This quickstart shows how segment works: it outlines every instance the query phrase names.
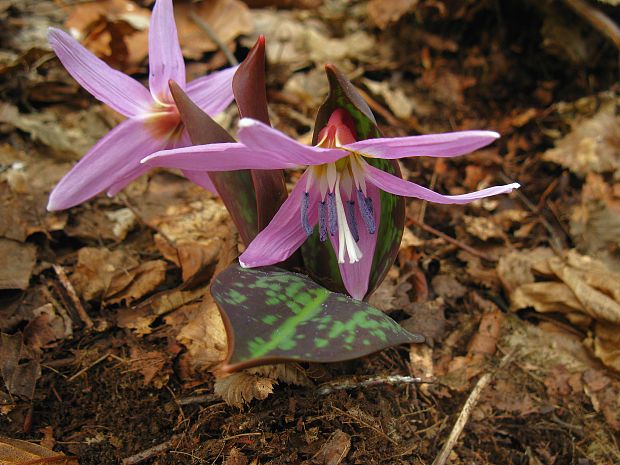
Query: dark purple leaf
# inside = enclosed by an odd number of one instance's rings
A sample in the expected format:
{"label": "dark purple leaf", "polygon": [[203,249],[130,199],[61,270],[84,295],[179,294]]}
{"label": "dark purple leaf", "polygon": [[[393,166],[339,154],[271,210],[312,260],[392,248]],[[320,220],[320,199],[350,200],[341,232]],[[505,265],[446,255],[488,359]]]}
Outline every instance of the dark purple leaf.
{"label": "dark purple leaf", "polygon": [[[240,65],[232,80],[233,92],[241,117],[249,117],[260,121],[266,124],[270,124],[267,101],[265,75],[265,38],[261,35],[245,59]],[[254,184],[256,196],[259,231],[266,227],[287,197],[287,192],[284,177],[282,170],[252,170],[251,174]]]}
{"label": "dark purple leaf", "polygon": [[[249,170],[226,172],[213,172],[208,174],[230,214],[244,243],[248,245],[258,232],[258,218],[256,208],[256,198],[251,174]],[[174,81],[170,81],[170,89],[182,120],[187,129],[193,144],[197,145],[226,142],[234,142],[232,136],[192,101]]]}

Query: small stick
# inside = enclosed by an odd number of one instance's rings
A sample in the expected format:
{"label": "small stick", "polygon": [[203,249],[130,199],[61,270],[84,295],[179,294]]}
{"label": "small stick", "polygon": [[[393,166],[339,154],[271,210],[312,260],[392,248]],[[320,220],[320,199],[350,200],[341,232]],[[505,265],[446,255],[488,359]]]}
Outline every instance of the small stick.
{"label": "small stick", "polygon": [[374,99],[366,92],[362,88],[357,87],[356,89],[360,94],[372,110],[376,111],[377,113],[383,117],[390,126],[400,127],[402,126],[401,122],[397,119],[386,109],[378,102]]}
{"label": "small stick", "polygon": [[368,378],[363,380],[347,379],[340,381],[329,382],[321,385],[317,391],[317,395],[326,395],[339,390],[347,390],[384,384],[411,384],[432,383],[433,381],[409,376],[395,375],[391,375],[389,376],[380,376]]}
{"label": "small stick", "polygon": [[589,22],[592,26],[612,41],[618,50],[620,51],[620,29],[616,23],[601,11],[590,5],[585,0],[564,0],[566,4],[584,19]]}
{"label": "small stick", "polygon": [[144,461],[151,458],[156,455],[160,453],[164,452],[173,447],[175,442],[179,439],[179,436],[173,436],[172,438],[162,443],[140,452],[132,456],[123,459],[121,462],[122,465],[133,465]]}
{"label": "small stick", "polygon": [[57,275],[61,283],[67,292],[70,299],[74,305],[79,316],[82,321],[87,328],[93,328],[93,323],[83,306],[71,282],[67,276],[64,270],[60,265],[54,264],[53,268]]}
{"label": "small stick", "polygon": [[238,60],[235,57],[225,44],[219,37],[215,32],[211,26],[201,18],[192,10],[190,10],[189,15],[190,19],[196,23],[200,28],[204,30],[209,37],[219,48],[224,54],[229,63],[233,66],[235,66],[239,64]]}
{"label": "small stick", "polygon": [[473,255],[481,258],[488,261],[493,262],[497,262],[497,259],[493,258],[489,256],[483,252],[476,249],[434,228],[413,218],[409,218],[408,221],[414,224],[419,227],[425,231],[435,235]]}
{"label": "small stick", "polygon": [[76,373],[67,379],[67,383],[72,381],[88,370],[104,360],[109,356],[110,356],[110,353],[107,353],[101,357],[95,361],[95,362],[88,366],[80,370]]}
{"label": "small stick", "polygon": [[[447,440],[439,454],[431,465],[444,465],[457,442],[464,428],[467,423],[472,412],[476,405],[481,393],[491,380],[494,374],[493,372],[489,372],[481,376],[468,397]],[[514,352],[510,352],[503,357],[499,365],[497,370],[503,368],[511,359]]]}

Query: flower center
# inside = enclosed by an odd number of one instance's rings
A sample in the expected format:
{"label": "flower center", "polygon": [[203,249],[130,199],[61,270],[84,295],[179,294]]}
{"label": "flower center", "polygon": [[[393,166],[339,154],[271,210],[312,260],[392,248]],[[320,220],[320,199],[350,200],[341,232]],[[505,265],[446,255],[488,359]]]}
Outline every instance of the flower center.
{"label": "flower center", "polygon": [[163,103],[157,102],[153,104],[151,112],[145,117],[145,126],[154,138],[160,139],[164,139],[168,141],[175,141],[179,139],[182,133],[183,127],[178,109],[174,103]]}
{"label": "flower center", "polygon": [[[320,240],[325,242],[328,232],[331,237],[338,234],[338,262],[344,263],[346,254],[350,263],[358,262],[362,257],[362,253],[357,244],[359,240],[358,215],[362,220],[369,234],[376,233],[376,221],[372,200],[367,196],[365,177],[365,163],[361,157],[355,154],[348,154],[336,162],[310,167],[305,193],[302,198],[301,215],[302,225],[308,236],[314,231],[309,222],[308,214],[310,189],[318,189],[320,196],[318,204],[318,227]],[[344,109],[337,109],[331,116],[326,126],[320,131],[318,147],[333,148],[356,141],[353,119]]]}

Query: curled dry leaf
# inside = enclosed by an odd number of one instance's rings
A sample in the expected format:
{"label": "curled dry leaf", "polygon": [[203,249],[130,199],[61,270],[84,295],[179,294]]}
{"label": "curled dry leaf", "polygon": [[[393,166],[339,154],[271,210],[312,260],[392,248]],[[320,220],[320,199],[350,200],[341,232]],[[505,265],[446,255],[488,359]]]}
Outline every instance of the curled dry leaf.
{"label": "curled dry leaf", "polygon": [[52,303],[48,303],[32,311],[34,319],[30,320],[23,332],[24,340],[27,345],[35,350],[48,347],[54,342],[69,337],[73,334],[72,326],[72,322],[67,313],[63,311],[57,312]]}
{"label": "curled dry leaf", "polygon": [[160,232],[155,238],[155,242],[163,256],[181,268],[183,281],[187,281],[205,267],[215,264],[232,248],[236,247],[236,235],[234,227],[226,209],[221,202],[208,198],[204,198],[187,204],[180,203],[172,205],[161,215],[147,221],[150,225]]}
{"label": "curled dry leaf", "polygon": [[620,122],[620,117],[616,113],[616,108],[618,104],[618,99],[607,99],[593,116],[584,116],[571,121],[572,128],[570,133],[555,142],[555,147],[545,152],[544,159],[562,165],[578,175],[585,176],[589,173],[613,173],[617,180],[620,173],[620,133],[618,129]]}
{"label": "curled dry leaf", "polygon": [[111,251],[104,248],[98,248],[84,247],[78,253],[78,262],[72,277],[73,283],[80,296],[86,300],[102,298],[112,303],[117,303],[123,301],[131,302],[142,297],[155,289],[165,279],[166,263],[160,259],[140,264],[138,260],[122,250]]}
{"label": "curled dry leaf", "polygon": [[228,376],[224,378],[218,378],[215,383],[214,390],[215,394],[221,397],[228,404],[233,406],[240,407],[251,402],[253,399],[262,400],[273,392],[273,386],[278,383],[276,380],[249,373],[245,371],[241,371]]}
{"label": "curled dry leaf", "polygon": [[225,328],[217,306],[208,292],[204,298],[203,302],[199,304],[198,309],[190,318],[188,322],[180,330],[177,336],[177,341],[186,347],[187,351],[186,360],[191,371],[203,372],[216,366],[225,360],[227,352],[227,338]]}
{"label": "curled dry leaf", "polygon": [[511,308],[515,310],[531,307],[540,312],[556,312],[564,314],[571,322],[589,330],[593,319],[596,323],[594,329],[594,353],[608,366],[620,370],[620,340],[615,335],[620,323],[620,274],[611,272],[605,264],[590,257],[581,255],[574,250],[569,251],[559,258],[547,249],[536,249],[532,251],[514,252],[502,258],[498,266],[498,272],[510,298]]}

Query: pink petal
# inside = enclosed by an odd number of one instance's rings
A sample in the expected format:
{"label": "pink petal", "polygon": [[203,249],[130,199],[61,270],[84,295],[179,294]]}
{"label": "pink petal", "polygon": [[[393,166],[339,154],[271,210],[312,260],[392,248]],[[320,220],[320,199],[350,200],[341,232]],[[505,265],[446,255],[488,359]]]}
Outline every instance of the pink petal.
{"label": "pink petal", "polygon": [[[151,167],[139,163],[134,169],[127,173],[126,173],[124,177],[110,186],[107,190],[107,194],[109,197],[113,197],[122,190],[130,183],[149,171]],[[165,143],[165,146],[160,146],[159,149],[168,149],[184,147],[191,145],[191,141],[187,130],[183,130],[180,137],[175,137]]]}
{"label": "pink petal", "polygon": [[73,168],[70,172],[65,175],[51,192],[47,208],[51,211],[66,209],[88,200],[103,191],[124,181],[128,182],[140,175],[142,171],[139,161],[146,155],[162,148],[162,142],[152,137],[150,133],[144,129],[143,121],[130,119],[118,125],[98,142]]}
{"label": "pink petal", "polygon": [[[361,260],[351,265],[346,258],[344,263],[339,264],[340,273],[347,291],[354,299],[363,300],[368,290],[369,279],[376,246],[377,232],[370,234],[367,229],[356,202],[355,209],[355,215],[359,237],[358,246],[363,254]],[[372,200],[374,209],[375,223],[378,228],[381,212],[381,206],[380,193],[379,189],[372,185],[367,185],[367,194]],[[337,233],[329,238],[330,239],[336,255],[338,255],[339,239]]]}
{"label": "pink petal", "polygon": [[443,157],[452,157],[466,154],[491,143],[500,137],[498,133],[490,131],[462,131],[441,134],[437,134],[403,137],[369,139],[345,145],[346,148],[359,152],[363,155],[387,159],[394,159],[418,156]]}
{"label": "pink petal", "polygon": [[206,171],[201,171],[183,170],[182,172],[187,179],[201,187],[206,190],[214,194],[219,195],[215,186]]}
{"label": "pink petal", "polygon": [[48,33],[48,41],[65,68],[77,82],[95,97],[123,115],[130,117],[147,112],[152,102],[151,96],[146,88],[136,80],[118,71],[111,68],[104,62],[94,55],[68,34],[56,28],[49,28]]}
{"label": "pink petal", "polygon": [[365,168],[366,180],[385,191],[397,195],[416,198],[442,204],[464,204],[487,197],[510,192],[514,189],[521,187],[518,183],[514,183],[501,186],[495,186],[471,193],[459,195],[442,195],[412,182],[407,181],[394,176],[388,173],[366,164]]}
{"label": "pink petal", "polygon": [[[308,237],[301,223],[301,208],[308,172],[305,172],[299,180],[288,198],[282,205],[267,227],[258,234],[245,251],[239,258],[240,263],[243,267],[250,268],[274,264],[284,261],[294,253]],[[317,191],[311,189],[308,205],[308,219],[311,226],[315,225],[319,219],[316,206],[319,196]]]}
{"label": "pink petal", "polygon": [[210,144],[160,151],[145,158],[140,162],[152,166],[174,168],[196,171],[231,171],[245,169],[274,169],[293,168],[297,165],[288,161],[275,158],[271,153],[254,149],[239,143],[215,143]]}
{"label": "pink petal", "polygon": [[232,79],[238,67],[236,66],[212,73],[194,80],[187,84],[185,91],[192,101],[204,111],[211,116],[215,116],[228,107],[233,100]]}
{"label": "pink petal", "polygon": [[149,87],[154,98],[160,101],[168,101],[169,92],[168,81],[173,80],[184,89],[186,81],[185,66],[178,38],[173,9],[172,0],[157,0],[152,12],[149,33]]}
{"label": "pink petal", "polygon": [[273,157],[282,159],[298,165],[318,165],[335,161],[349,155],[346,151],[339,149],[328,149],[303,145],[279,131],[259,121],[249,118],[242,118],[239,123],[239,130],[237,136],[242,143],[253,149],[264,150],[270,152]]}

